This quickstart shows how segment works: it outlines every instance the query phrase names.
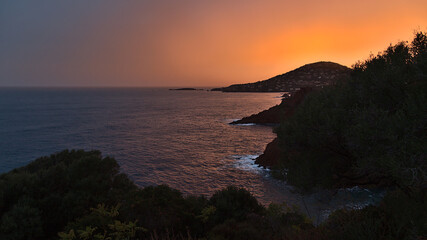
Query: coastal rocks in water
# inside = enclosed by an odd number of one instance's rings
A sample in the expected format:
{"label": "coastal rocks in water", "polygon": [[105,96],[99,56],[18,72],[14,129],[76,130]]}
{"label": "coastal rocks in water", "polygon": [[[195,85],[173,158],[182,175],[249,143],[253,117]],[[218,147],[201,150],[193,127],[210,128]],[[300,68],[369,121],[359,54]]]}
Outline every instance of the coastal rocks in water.
{"label": "coastal rocks in water", "polygon": [[339,64],[331,62],[317,62],[315,63],[308,64],[289,72],[274,77],[266,80],[253,83],[231,85],[230,87],[215,88],[210,91],[237,92],[294,92],[304,87],[318,87],[330,85],[348,76],[350,72],[349,68]]}

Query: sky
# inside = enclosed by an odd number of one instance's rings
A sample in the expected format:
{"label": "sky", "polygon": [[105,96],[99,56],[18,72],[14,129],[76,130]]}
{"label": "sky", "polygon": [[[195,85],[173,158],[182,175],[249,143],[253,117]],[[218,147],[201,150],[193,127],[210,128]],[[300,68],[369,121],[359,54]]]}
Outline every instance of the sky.
{"label": "sky", "polygon": [[427,31],[427,0],[351,0],[300,0],[296,1],[282,0],[130,0],[124,1],[102,0],[75,0],[71,1],[43,0],[1,0],[0,5],[0,86],[47,87],[127,87],[136,86],[149,87],[172,86],[182,87],[225,86],[262,80],[287,72],[305,64],[320,61],[331,61],[349,66],[383,50],[390,44],[411,40],[415,30]]}

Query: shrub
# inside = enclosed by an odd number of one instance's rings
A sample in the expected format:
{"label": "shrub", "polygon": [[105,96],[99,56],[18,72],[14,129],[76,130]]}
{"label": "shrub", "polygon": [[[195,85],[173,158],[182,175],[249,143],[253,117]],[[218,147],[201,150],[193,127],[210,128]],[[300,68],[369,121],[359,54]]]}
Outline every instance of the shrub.
{"label": "shrub", "polygon": [[342,180],[355,184],[366,178],[373,184],[382,179],[388,179],[387,182],[396,184],[403,188],[423,184],[426,180],[427,165],[425,160],[427,149],[427,138],[425,132],[427,128],[427,72],[426,68],[427,56],[426,48],[427,40],[425,33],[417,33],[411,45],[404,42],[389,46],[385,51],[365,61],[355,64],[350,78],[336,85],[309,95],[291,118],[283,122],[276,130],[284,157],[279,165],[287,170],[286,180],[303,189],[309,189],[315,187],[332,187]]}
{"label": "shrub", "polygon": [[208,202],[215,208],[215,212],[211,217],[211,221],[215,224],[222,223],[228,219],[234,219],[240,221],[246,219],[247,215],[252,213],[257,214],[261,214],[264,210],[263,206],[259,204],[255,197],[251,193],[245,189],[232,186],[230,186],[225,189],[215,192]]}

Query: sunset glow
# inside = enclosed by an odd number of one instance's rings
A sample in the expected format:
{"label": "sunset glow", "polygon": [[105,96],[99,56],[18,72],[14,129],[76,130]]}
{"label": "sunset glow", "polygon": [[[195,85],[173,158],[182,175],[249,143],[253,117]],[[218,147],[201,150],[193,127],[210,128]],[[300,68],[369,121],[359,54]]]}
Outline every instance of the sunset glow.
{"label": "sunset glow", "polygon": [[427,2],[419,0],[403,1],[339,1],[335,0],[323,1],[306,0],[300,1],[252,1],[138,1],[70,1],[66,3],[55,1],[30,2],[16,1],[1,1],[0,9],[0,86],[223,86],[235,83],[243,83],[261,80],[283,73],[310,62],[323,61],[332,61],[348,66],[382,50],[389,44],[411,39],[415,30],[427,30]]}

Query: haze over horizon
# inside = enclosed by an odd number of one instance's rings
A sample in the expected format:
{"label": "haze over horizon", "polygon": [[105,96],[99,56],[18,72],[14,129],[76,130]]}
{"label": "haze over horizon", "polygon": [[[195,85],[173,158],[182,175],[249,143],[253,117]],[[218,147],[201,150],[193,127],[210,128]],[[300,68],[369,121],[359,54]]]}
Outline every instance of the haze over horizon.
{"label": "haze over horizon", "polygon": [[174,86],[181,87],[226,86],[231,84],[253,82],[266,79],[309,63],[320,61],[333,61],[347,66],[385,49],[389,44],[412,39],[415,30],[427,30],[427,2],[419,0],[340,1],[336,0],[320,1],[311,0],[291,1],[270,0],[204,1],[189,0],[179,1],[82,1],[29,1],[0,1],[0,86],[100,86]]}

